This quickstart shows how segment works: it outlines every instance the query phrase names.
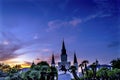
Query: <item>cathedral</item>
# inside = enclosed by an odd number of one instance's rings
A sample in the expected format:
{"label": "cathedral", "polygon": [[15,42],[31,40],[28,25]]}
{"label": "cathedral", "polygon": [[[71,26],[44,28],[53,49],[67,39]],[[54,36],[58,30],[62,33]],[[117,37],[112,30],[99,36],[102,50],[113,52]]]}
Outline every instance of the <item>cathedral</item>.
{"label": "cathedral", "polygon": [[[71,64],[70,60],[69,62],[68,60],[67,56],[68,57],[66,50],[64,40],[62,43],[61,56],[60,54],[61,60],[62,61],[58,62],[58,69],[60,70],[63,65],[67,70],[70,68]],[[75,66],[78,70],[78,64],[77,60],[76,53],[74,53],[74,60],[73,58],[74,62],[73,60],[73,66]],[[53,53],[52,56],[51,66],[55,66],[55,62],[54,55]]]}

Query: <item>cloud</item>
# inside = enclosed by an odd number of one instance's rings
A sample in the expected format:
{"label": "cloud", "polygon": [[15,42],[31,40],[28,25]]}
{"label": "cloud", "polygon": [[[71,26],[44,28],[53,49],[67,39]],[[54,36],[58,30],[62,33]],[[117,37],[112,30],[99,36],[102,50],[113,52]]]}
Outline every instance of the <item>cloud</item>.
{"label": "cloud", "polygon": [[19,39],[14,35],[10,32],[1,32],[0,35],[0,61],[5,61],[10,60],[15,58],[19,58],[18,57],[27,53],[33,52],[32,51],[28,49],[26,52],[26,50],[24,51],[25,50],[21,51],[19,50],[21,50],[36,44],[38,44],[38,40],[33,40],[25,42],[24,42]]}
{"label": "cloud", "polygon": [[[4,37],[2,41],[1,39],[0,48],[0,61],[3,61],[11,59],[16,58],[21,55],[24,55],[22,54],[18,54],[15,52],[23,47],[22,43],[21,45],[20,43],[22,42],[18,42],[20,41],[15,37],[9,33],[3,32],[0,34]],[[9,34],[9,35],[8,36],[8,34]]]}
{"label": "cloud", "polygon": [[107,45],[108,46],[108,48],[119,47],[120,47],[120,42],[118,41],[114,41]]}
{"label": "cloud", "polygon": [[31,66],[32,63],[27,61],[25,61],[20,65],[23,67],[27,67]]}
{"label": "cloud", "polygon": [[16,62],[13,58],[13,60],[9,60],[5,61],[5,64],[9,64],[10,66],[21,65],[23,67],[27,67],[31,66],[32,62],[26,61],[17,61],[16,59]]}
{"label": "cloud", "polygon": [[73,25],[71,26],[76,26],[82,22],[82,20],[78,18],[74,18],[73,20],[69,21],[69,24]]}
{"label": "cloud", "polygon": [[65,26],[67,23],[61,20],[51,20],[53,21],[49,21],[48,24],[49,29],[47,30],[51,30],[59,28],[62,26]]}
{"label": "cloud", "polygon": [[82,21],[80,18],[73,18],[73,19],[65,21],[66,20],[52,20],[48,22],[48,27],[47,31],[52,31],[50,30],[58,29],[62,27],[70,26],[75,27],[79,24],[83,22]]}
{"label": "cloud", "polygon": [[97,18],[103,18],[110,17],[113,15],[109,13],[107,14],[108,13],[104,13],[104,11],[100,11],[94,14],[89,15],[84,18],[73,17],[71,20],[62,20],[58,19],[52,20],[48,22],[48,29],[45,31],[49,31],[47,32],[58,29],[62,27],[69,27],[67,26],[71,27],[75,27],[82,23],[84,23]]}
{"label": "cloud", "polygon": [[0,61],[3,61],[11,59],[16,58],[21,55],[24,55],[22,54],[18,54],[14,52],[18,50],[20,49],[20,46],[18,45],[13,45],[15,44],[11,45],[14,47],[9,47],[11,46],[7,47],[0,44]]}
{"label": "cloud", "polygon": [[50,53],[52,50],[47,48],[43,49],[42,48],[42,52],[46,52]]}
{"label": "cloud", "polygon": [[96,18],[104,18],[112,16],[111,14],[106,14],[102,11],[99,12],[95,14],[90,15],[83,19],[83,22],[88,22],[86,21],[92,20]]}
{"label": "cloud", "polygon": [[98,14],[94,14],[87,16],[89,17],[84,18],[83,21],[86,22],[90,20],[94,19],[100,15],[102,13],[96,13]]}

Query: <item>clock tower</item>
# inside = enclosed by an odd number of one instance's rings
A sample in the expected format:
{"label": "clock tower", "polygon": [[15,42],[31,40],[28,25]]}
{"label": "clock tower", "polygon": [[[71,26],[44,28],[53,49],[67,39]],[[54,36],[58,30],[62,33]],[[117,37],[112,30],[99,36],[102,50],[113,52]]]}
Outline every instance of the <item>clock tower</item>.
{"label": "clock tower", "polygon": [[66,69],[69,69],[71,64],[71,62],[68,62],[67,57],[67,55],[65,46],[64,39],[62,43],[61,56],[61,62],[58,62],[59,69],[61,69],[62,66],[65,66]]}

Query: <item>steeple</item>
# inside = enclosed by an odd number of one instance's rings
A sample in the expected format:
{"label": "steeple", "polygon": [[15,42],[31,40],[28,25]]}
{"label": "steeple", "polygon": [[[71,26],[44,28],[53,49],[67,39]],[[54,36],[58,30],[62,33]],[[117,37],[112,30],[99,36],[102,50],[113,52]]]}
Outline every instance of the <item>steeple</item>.
{"label": "steeple", "polygon": [[77,63],[78,63],[77,60],[76,53],[74,51],[74,64]]}
{"label": "steeple", "polygon": [[32,65],[35,65],[34,61],[33,60]]}
{"label": "steeple", "polygon": [[31,65],[31,68],[34,68],[35,65],[34,60]]}
{"label": "steeple", "polygon": [[63,39],[62,48],[63,49],[65,49],[65,46],[64,41]]}
{"label": "steeple", "polygon": [[52,54],[52,59],[51,66],[55,66],[54,54]]}
{"label": "steeple", "polygon": [[66,52],[64,40],[63,39],[62,46],[62,51],[61,49],[62,54],[66,54]]}
{"label": "steeple", "polygon": [[74,51],[74,60],[73,64],[77,69],[78,71],[78,64],[76,54]]}
{"label": "steeple", "polygon": [[64,40],[63,40],[62,44],[61,55],[61,61],[63,62],[67,62],[67,53],[66,52]]}

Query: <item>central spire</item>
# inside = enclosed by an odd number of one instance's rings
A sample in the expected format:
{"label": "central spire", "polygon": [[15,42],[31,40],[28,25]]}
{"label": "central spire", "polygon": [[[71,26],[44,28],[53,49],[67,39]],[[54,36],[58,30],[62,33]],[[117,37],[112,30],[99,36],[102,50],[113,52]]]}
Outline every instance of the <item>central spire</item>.
{"label": "central spire", "polygon": [[65,46],[64,41],[63,39],[62,48],[63,49],[65,49]]}
{"label": "central spire", "polygon": [[63,62],[67,62],[67,55],[65,47],[64,40],[63,40],[62,44],[61,57],[61,61]]}
{"label": "central spire", "polygon": [[63,39],[62,47],[62,51],[61,49],[62,54],[66,54],[66,52],[64,40]]}

